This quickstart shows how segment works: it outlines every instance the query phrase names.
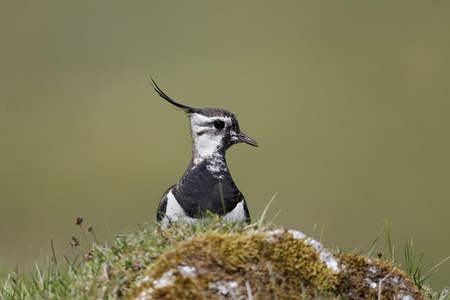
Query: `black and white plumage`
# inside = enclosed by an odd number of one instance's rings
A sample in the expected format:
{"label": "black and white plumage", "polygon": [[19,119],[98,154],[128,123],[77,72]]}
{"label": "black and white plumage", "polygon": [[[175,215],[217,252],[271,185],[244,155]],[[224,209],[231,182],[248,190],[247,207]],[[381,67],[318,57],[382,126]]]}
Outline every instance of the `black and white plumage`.
{"label": "black and white plumage", "polygon": [[225,220],[236,221],[250,221],[250,215],[244,197],[235,185],[227,166],[225,156],[226,150],[234,144],[243,142],[258,147],[257,143],[240,131],[238,120],[234,114],[226,110],[214,108],[197,109],[177,103],[165,94],[152,79],[151,85],[160,96],[170,103],[185,111],[188,115],[190,120],[192,143],[192,158],[187,170],[178,183],[169,188],[163,196],[159,204],[156,219],[164,224],[170,221],[184,220],[190,222],[203,217],[209,212],[223,216]]}

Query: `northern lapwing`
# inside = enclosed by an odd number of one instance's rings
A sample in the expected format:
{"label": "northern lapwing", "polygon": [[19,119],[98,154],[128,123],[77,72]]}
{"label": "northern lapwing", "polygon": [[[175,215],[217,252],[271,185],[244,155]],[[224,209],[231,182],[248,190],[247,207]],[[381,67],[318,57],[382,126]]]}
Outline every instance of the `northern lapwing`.
{"label": "northern lapwing", "polygon": [[225,156],[227,149],[232,145],[243,142],[258,148],[258,143],[240,131],[238,120],[234,114],[224,109],[210,108],[199,109],[183,105],[174,101],[161,90],[152,78],[151,84],[160,97],[187,113],[189,117],[192,141],[192,156],[189,166],[179,182],[169,188],[163,195],[158,207],[156,220],[165,224],[174,221],[182,220],[192,222],[200,218],[204,218],[208,212],[219,215],[224,216],[224,220],[235,221],[245,221],[250,222],[250,215],[244,197],[235,184],[228,169]]}

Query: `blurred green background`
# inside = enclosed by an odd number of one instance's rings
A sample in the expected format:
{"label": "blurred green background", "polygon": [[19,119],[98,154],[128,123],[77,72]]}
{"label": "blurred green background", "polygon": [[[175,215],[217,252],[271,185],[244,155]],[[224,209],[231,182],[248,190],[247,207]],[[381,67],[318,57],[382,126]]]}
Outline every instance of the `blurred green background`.
{"label": "blurred green background", "polygon": [[[426,249],[422,269],[427,271],[450,254],[450,17],[450,1],[139,1],[59,1],[2,1],[0,5],[0,77],[0,269],[2,274],[18,268],[25,270],[35,261],[48,259],[52,238],[59,257],[73,253],[68,241],[75,235],[87,247],[75,222],[75,217],[84,216],[86,226],[92,224],[99,240],[153,221],[160,198],[167,188],[179,180],[190,160],[190,139],[187,117],[157,96],[148,83],[151,75],[169,96],[189,106],[226,108],[237,115],[242,131],[260,143],[259,149],[239,144],[228,151],[227,157],[233,177],[246,198],[253,217],[257,219],[276,190],[281,191],[269,211],[269,219],[277,214],[276,223],[320,238],[323,226],[322,242],[329,246],[337,245],[343,251],[367,251],[388,218],[397,261],[403,261],[404,240],[413,236],[415,253]],[[450,282],[450,262],[445,262],[430,279],[433,289],[441,289]],[[388,252],[383,232],[376,250]]]}

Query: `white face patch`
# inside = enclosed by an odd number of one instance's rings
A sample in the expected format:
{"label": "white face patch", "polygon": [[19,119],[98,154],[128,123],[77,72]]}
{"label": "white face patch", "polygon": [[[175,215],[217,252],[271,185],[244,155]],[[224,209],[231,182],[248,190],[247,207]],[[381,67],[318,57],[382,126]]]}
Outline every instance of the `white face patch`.
{"label": "white face patch", "polygon": [[[194,163],[198,163],[205,158],[213,156],[213,154],[217,152],[217,149],[221,146],[222,142],[223,134],[216,134],[216,130],[217,130],[214,126],[214,121],[219,120],[223,121],[225,124],[225,128],[231,126],[232,119],[225,117],[208,117],[195,113],[190,115],[191,128],[193,141],[193,146],[197,156],[195,159]],[[202,131],[205,133],[199,135]],[[225,129],[221,130],[225,133]],[[205,132],[203,131],[211,131],[209,132]]]}

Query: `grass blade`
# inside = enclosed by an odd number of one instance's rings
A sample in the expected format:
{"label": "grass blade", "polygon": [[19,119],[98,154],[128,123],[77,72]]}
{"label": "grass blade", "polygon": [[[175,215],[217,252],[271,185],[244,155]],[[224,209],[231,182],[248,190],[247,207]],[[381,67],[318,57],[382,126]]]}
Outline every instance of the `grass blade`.
{"label": "grass blade", "polygon": [[276,191],[266,206],[261,216],[257,227],[259,228],[261,227],[267,213],[268,209],[276,197],[279,191]]}
{"label": "grass blade", "polygon": [[389,229],[387,217],[385,220],[386,227],[387,239],[389,250],[391,261],[394,262],[393,250],[391,241]]}
{"label": "grass blade", "polygon": [[380,236],[383,229],[384,228],[381,228],[375,240],[372,244],[367,254],[367,256],[370,256],[374,249],[378,241]]}

